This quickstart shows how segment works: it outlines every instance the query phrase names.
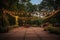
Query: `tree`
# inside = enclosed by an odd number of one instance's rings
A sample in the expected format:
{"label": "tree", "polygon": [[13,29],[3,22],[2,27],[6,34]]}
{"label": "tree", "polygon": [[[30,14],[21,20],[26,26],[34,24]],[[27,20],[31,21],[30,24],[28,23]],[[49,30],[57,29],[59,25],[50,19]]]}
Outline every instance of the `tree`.
{"label": "tree", "polygon": [[24,4],[18,4],[18,11],[25,11],[25,7]]}
{"label": "tree", "polygon": [[22,2],[29,2],[31,0],[22,0]]}
{"label": "tree", "polygon": [[52,0],[44,0],[40,3],[42,4],[39,4],[39,10],[43,9],[52,10],[51,8],[53,8],[53,7],[50,2]]}
{"label": "tree", "polygon": [[52,7],[53,5],[53,7],[55,10],[60,7],[59,4],[60,6],[60,0],[42,0],[48,2]]}

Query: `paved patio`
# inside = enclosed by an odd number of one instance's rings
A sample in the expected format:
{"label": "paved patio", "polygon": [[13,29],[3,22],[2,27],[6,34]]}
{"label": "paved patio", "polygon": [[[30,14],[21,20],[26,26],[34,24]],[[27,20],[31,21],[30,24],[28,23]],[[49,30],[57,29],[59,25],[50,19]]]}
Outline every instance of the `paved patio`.
{"label": "paved patio", "polygon": [[20,28],[16,28],[12,30],[7,33],[0,33],[0,40],[60,40],[60,35],[52,34],[46,31],[43,30],[45,29],[38,27],[31,27],[27,28],[23,27],[18,27]]}

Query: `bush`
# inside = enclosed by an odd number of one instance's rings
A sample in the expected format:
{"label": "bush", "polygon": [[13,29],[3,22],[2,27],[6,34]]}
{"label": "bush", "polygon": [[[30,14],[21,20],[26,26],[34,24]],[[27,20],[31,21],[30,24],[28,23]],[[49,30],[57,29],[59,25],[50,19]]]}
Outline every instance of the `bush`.
{"label": "bush", "polygon": [[47,31],[51,32],[49,33],[60,34],[60,27],[56,27],[51,26],[47,27],[43,30]]}
{"label": "bush", "polygon": [[37,27],[39,25],[33,24],[32,27]]}
{"label": "bush", "polygon": [[14,27],[8,27],[15,24],[15,19],[9,15],[4,15],[3,18],[0,16],[0,33],[4,32],[2,33],[7,32],[13,28]]}
{"label": "bush", "polygon": [[9,31],[9,27],[0,27],[0,33],[4,33]]}
{"label": "bush", "polygon": [[8,17],[9,24],[11,25],[15,25],[15,18],[8,14],[5,15]]}

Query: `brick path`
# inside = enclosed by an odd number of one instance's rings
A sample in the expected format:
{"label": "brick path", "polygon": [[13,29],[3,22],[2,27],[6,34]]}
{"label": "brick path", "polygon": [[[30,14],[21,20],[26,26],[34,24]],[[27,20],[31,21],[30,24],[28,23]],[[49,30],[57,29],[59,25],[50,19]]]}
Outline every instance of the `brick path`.
{"label": "brick path", "polygon": [[7,33],[0,33],[0,40],[60,40],[60,35],[52,34],[46,31],[42,31],[45,29],[38,27],[28,27],[30,28],[18,27],[20,28],[16,28],[12,30]]}

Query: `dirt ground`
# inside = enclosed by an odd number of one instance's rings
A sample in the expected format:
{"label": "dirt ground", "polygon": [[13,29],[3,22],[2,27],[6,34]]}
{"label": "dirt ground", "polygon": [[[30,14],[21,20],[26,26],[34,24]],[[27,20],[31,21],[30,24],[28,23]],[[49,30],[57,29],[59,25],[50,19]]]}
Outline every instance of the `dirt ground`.
{"label": "dirt ground", "polygon": [[46,31],[44,31],[44,28],[36,27],[31,27],[27,28],[23,27],[18,27],[20,28],[15,28],[7,33],[0,33],[0,40],[60,40],[60,35],[52,34]]}

